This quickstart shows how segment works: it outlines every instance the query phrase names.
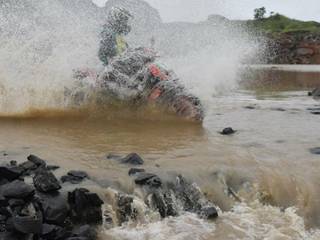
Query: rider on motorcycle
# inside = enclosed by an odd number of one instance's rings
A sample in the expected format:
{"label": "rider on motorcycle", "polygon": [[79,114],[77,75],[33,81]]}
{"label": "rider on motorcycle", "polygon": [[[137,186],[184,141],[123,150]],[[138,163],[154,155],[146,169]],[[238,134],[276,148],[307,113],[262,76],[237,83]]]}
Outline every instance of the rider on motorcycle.
{"label": "rider on motorcycle", "polygon": [[131,30],[131,25],[130,27],[129,22],[132,17],[129,11],[123,8],[119,7],[115,7],[111,9],[111,10],[107,18],[107,23],[103,27],[103,29],[100,35],[101,36],[99,53],[98,54],[100,59],[105,65],[109,64],[111,58],[124,52],[128,46],[123,37],[128,34]]}

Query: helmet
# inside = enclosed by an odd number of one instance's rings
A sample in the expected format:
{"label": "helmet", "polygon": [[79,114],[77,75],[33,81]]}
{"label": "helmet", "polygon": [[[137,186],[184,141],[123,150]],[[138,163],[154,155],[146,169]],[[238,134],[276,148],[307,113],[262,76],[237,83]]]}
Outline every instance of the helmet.
{"label": "helmet", "polygon": [[128,34],[131,30],[131,28],[128,23],[131,18],[133,18],[133,17],[130,13],[130,12],[125,9],[121,7],[113,7],[109,13],[107,20],[109,24],[117,33],[122,34]]}

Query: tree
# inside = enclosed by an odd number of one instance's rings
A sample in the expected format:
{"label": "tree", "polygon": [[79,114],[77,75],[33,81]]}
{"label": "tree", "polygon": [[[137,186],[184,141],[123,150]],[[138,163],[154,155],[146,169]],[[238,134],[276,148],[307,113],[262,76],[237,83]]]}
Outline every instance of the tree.
{"label": "tree", "polygon": [[263,19],[266,13],[266,9],[265,7],[261,7],[261,8],[254,9],[254,19],[257,20]]}

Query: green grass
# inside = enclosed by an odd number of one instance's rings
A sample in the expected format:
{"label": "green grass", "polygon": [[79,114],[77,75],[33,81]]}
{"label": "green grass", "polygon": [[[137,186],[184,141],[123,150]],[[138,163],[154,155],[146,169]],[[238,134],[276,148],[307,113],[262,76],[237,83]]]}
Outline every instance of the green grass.
{"label": "green grass", "polygon": [[247,23],[250,26],[262,31],[272,33],[277,33],[298,32],[319,32],[320,34],[320,23],[313,21],[300,21],[295,19],[291,19],[285,16],[278,14],[271,16],[270,17],[257,20],[248,20]]}

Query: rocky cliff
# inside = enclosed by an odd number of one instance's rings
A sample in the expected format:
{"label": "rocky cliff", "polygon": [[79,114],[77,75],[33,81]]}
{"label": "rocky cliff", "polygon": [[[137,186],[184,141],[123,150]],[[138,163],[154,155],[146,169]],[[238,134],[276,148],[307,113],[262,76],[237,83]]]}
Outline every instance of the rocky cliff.
{"label": "rocky cliff", "polygon": [[280,64],[320,64],[320,33],[302,32],[293,32],[291,33],[284,33],[275,35],[267,34],[268,43],[268,47],[269,53],[267,57],[267,63]]}

